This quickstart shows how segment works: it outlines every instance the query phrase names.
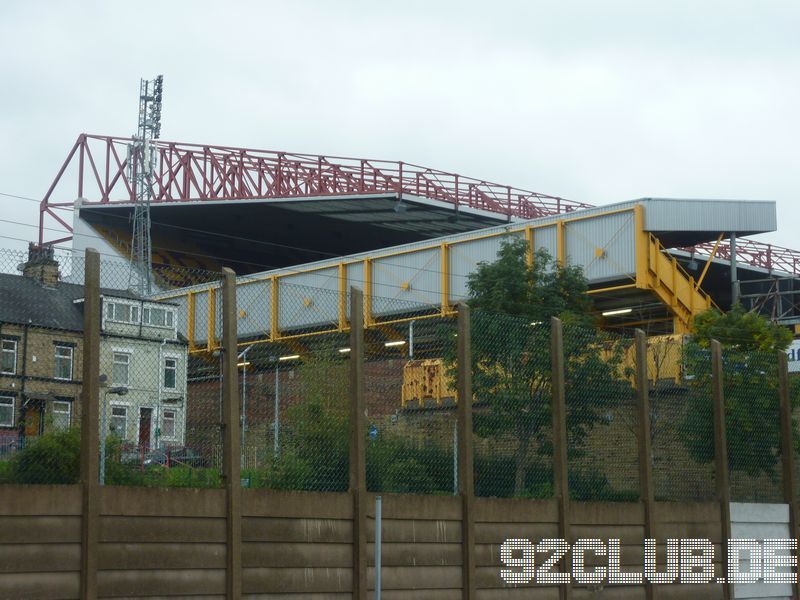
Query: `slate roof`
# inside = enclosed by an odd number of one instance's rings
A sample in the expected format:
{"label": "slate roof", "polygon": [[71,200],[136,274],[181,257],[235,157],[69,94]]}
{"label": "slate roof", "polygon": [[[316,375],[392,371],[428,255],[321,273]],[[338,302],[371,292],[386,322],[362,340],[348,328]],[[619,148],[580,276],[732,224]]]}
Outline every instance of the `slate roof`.
{"label": "slate roof", "polygon": [[[74,302],[84,297],[83,285],[59,282],[55,288],[47,288],[34,279],[20,275],[0,273],[0,323],[26,324],[30,322],[32,326],[79,332],[83,330],[83,316],[82,305]],[[136,298],[136,296],[126,291],[119,290],[101,289],[101,294],[116,297]]]}

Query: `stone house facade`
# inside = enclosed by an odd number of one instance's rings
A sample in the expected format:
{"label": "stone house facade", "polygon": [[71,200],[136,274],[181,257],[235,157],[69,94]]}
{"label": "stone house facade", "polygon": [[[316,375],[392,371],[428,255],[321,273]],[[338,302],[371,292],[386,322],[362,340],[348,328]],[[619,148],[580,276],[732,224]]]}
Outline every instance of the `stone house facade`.
{"label": "stone house facade", "polygon": [[[0,273],[0,457],[20,448],[44,432],[80,425],[83,357],[83,286],[62,281],[52,248],[30,245],[28,262],[21,265],[22,275]],[[184,445],[187,345],[177,334],[177,308],[173,305],[140,299],[124,291],[101,289],[101,314],[100,373],[107,376],[101,387],[101,415],[108,430],[132,444],[144,442],[147,447]],[[125,395],[107,393],[111,387],[125,388]]]}

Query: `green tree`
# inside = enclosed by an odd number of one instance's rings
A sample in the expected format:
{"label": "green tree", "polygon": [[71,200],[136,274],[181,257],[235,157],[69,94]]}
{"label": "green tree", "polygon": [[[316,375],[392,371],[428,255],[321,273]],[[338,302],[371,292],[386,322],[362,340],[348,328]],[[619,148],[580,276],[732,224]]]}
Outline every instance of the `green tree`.
{"label": "green tree", "polygon": [[[287,439],[280,462],[292,465],[291,472],[295,479],[302,473],[304,481],[293,481],[290,489],[308,489],[324,491],[342,491],[348,488],[349,432],[349,390],[348,363],[337,359],[336,345],[317,350],[309,360],[299,367],[296,376],[302,387],[302,401],[288,407],[286,416],[288,425]],[[285,465],[279,464],[278,469]]]}
{"label": "green tree", "polygon": [[[726,429],[730,470],[742,472],[754,477],[761,475],[776,476],[780,453],[780,446],[777,353],[785,351],[792,339],[791,333],[786,329],[753,312],[748,312],[739,304],[725,314],[713,308],[695,317],[693,336],[684,349],[685,370],[690,380],[686,412],[683,425],[683,441],[693,458],[701,463],[714,461],[714,446],[710,344],[712,339],[719,340],[723,350],[723,381],[725,396]],[[791,397],[796,407],[798,395],[794,389]]]}
{"label": "green tree", "polygon": [[539,250],[529,262],[525,240],[513,239],[502,244],[495,262],[481,264],[468,278],[469,304],[473,310],[472,353],[473,390],[477,401],[485,403],[486,408],[475,412],[475,431],[483,437],[513,439],[517,445],[514,455],[514,496],[526,495],[526,476],[531,466],[531,454],[535,448],[541,454],[551,454],[551,390],[550,317],[557,316],[564,322],[565,367],[567,379],[581,384],[567,386],[567,425],[570,454],[574,457],[580,453],[589,432],[615,402],[630,392],[629,385],[622,375],[623,346],[595,328],[587,282],[580,267],[559,265],[545,250]]}

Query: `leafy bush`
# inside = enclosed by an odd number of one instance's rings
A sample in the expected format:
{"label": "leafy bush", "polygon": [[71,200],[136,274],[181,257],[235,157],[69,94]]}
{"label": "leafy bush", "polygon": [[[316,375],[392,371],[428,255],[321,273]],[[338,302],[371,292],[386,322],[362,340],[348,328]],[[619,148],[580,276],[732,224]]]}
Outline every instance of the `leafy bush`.
{"label": "leafy bush", "polygon": [[80,432],[76,427],[61,431],[51,431],[40,436],[29,443],[12,458],[6,468],[11,480],[15,483],[30,484],[75,484],[79,482],[80,472]]}

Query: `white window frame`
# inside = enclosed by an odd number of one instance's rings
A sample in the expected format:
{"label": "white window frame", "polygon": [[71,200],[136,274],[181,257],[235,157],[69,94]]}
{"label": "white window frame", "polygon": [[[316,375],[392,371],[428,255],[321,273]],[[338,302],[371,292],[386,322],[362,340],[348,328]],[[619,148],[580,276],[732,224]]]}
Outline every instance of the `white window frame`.
{"label": "white window frame", "polygon": [[[108,435],[114,434],[122,440],[124,441],[128,441],[127,432],[130,404],[114,402],[115,403],[110,403],[109,410],[109,418],[106,424]],[[120,437],[119,433],[111,430],[111,425],[115,416],[113,415],[114,408],[120,408],[125,410],[123,435]]]}
{"label": "white window frame", "polygon": [[[63,429],[68,429],[71,425],[72,402],[65,400],[53,400],[51,404],[51,412],[53,416],[54,427],[55,425],[55,415],[62,415],[66,414],[66,427]],[[66,405],[67,411],[60,410],[56,410],[57,405]],[[61,427],[56,427],[56,429],[61,429]]]}
{"label": "white window frame", "polygon": [[[11,370],[7,371],[3,370],[2,365],[2,360],[0,360],[0,373],[7,375],[15,375],[16,371],[18,347],[18,340],[9,338],[0,338],[0,346],[3,358],[8,352],[13,352],[13,365]],[[4,346],[8,343],[13,344],[13,351],[9,351]]]}
{"label": "white window frame", "polygon": [[0,396],[0,405],[11,406],[11,420],[10,424],[6,423],[0,422],[0,427],[15,427],[16,405],[16,398],[12,395],[4,394]]}
{"label": "white window frame", "polygon": [[[177,391],[180,389],[178,385],[179,377],[179,365],[180,357],[173,355],[164,355],[161,367],[162,377],[162,390],[172,392]],[[167,387],[166,383],[167,361],[174,361],[175,365],[174,368],[175,378],[174,376],[175,384],[173,387]]]}
{"label": "white window frame", "polygon": [[[108,322],[135,325],[139,325],[141,321],[140,307],[140,303],[133,301],[129,301],[113,298],[104,299],[103,318],[104,323]],[[117,318],[115,307],[119,305],[129,306],[129,319],[125,320]]]}
{"label": "white window frame", "polygon": [[[112,349],[112,384],[116,386],[129,386],[130,378],[130,372],[132,364],[132,352],[128,350],[122,350]],[[114,369],[117,364],[117,356],[124,356],[128,359],[125,364],[127,368],[126,373],[126,381],[117,381],[114,375]]]}
{"label": "white window frame", "polygon": [[[173,408],[161,408],[161,426],[160,428],[161,438],[172,441],[178,438],[178,425],[179,419],[178,414],[178,410]],[[171,435],[167,435],[164,431],[164,424],[166,420],[166,413],[172,413],[173,417],[172,416],[173,431]]]}
{"label": "white window frame", "polygon": [[[65,381],[72,381],[74,372],[74,353],[75,349],[72,345],[56,343],[54,346],[54,379]],[[59,377],[57,367],[59,358],[67,358],[65,357],[59,357],[58,353],[59,349],[69,349],[69,377]]]}
{"label": "white window frame", "polygon": [[[159,306],[145,306],[142,311],[142,323],[147,326],[152,327],[166,329],[174,329],[175,323],[175,311],[170,308]],[[154,310],[160,311],[164,311],[164,325],[152,323],[152,315]]]}

